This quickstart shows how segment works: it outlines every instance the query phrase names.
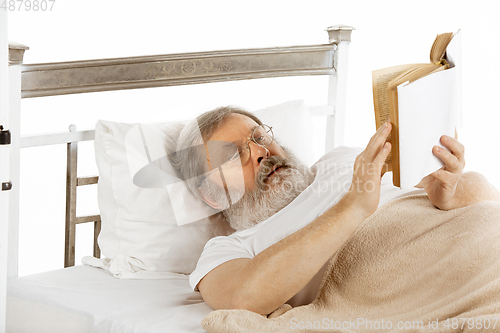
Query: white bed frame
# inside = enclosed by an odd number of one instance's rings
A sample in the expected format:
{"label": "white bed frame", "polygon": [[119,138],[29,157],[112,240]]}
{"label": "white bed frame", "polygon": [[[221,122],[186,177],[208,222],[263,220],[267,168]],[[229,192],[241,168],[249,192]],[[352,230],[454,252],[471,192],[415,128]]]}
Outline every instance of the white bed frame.
{"label": "white bed frame", "polygon": [[[18,276],[19,208],[20,148],[66,143],[68,148],[65,267],[74,265],[75,224],[94,221],[96,240],[100,227],[99,215],[83,217],[76,217],[76,186],[97,183],[97,177],[76,177],[76,156],[77,142],[93,140],[95,131],[75,131],[26,137],[20,137],[20,123],[21,99],[68,94],[203,83],[237,80],[276,77],[312,75],[329,75],[328,105],[309,108],[314,115],[326,115],[326,140],[325,147],[326,151],[343,144],[344,130],[348,48],[353,27],[338,25],[327,28],[330,43],[321,45],[250,49],[150,56],[38,64],[23,64],[23,56],[28,47],[18,44],[7,45],[6,26],[6,13],[0,11],[1,18],[0,91],[0,125],[10,132],[11,144],[0,145],[0,179],[3,186],[0,198],[0,333],[5,326],[7,280]],[[94,256],[99,256],[99,249],[95,241]]]}

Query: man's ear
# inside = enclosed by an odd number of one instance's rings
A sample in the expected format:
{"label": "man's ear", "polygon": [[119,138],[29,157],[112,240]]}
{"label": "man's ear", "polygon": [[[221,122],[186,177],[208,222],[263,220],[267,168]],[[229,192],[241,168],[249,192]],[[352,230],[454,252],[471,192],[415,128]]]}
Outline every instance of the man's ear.
{"label": "man's ear", "polygon": [[218,202],[214,200],[208,195],[207,195],[202,191],[201,186],[197,188],[197,190],[200,196],[204,202],[213,208],[217,210],[222,210],[222,208],[220,207]]}

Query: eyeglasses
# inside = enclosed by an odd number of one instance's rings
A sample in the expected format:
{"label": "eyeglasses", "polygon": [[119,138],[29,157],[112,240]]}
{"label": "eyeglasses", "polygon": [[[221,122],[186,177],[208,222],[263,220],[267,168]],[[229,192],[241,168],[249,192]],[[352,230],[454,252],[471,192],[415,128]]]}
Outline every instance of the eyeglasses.
{"label": "eyeglasses", "polygon": [[231,166],[229,165],[242,166],[249,162],[251,155],[251,151],[248,143],[251,141],[261,147],[266,147],[272,144],[274,140],[274,135],[271,127],[267,125],[263,124],[252,130],[251,137],[246,142],[234,143],[222,141],[207,141],[204,147],[209,157],[208,160],[208,164],[209,172],[201,176],[198,182],[200,184],[208,177],[217,170],[224,165]]}
{"label": "eyeglasses", "polygon": [[245,165],[249,161],[251,156],[251,152],[250,148],[248,144],[251,141],[259,146],[264,147],[271,145],[274,140],[274,135],[271,127],[267,125],[263,124],[254,129],[251,134],[251,138],[244,143],[236,143],[231,145],[227,147],[226,152],[227,156],[226,161],[229,162],[236,163],[240,165]]}

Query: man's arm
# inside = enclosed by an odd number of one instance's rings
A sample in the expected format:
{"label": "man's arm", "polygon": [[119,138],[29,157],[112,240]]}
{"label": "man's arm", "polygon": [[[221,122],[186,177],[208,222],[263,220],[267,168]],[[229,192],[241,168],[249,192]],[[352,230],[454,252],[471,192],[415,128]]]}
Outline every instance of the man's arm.
{"label": "man's arm", "polygon": [[198,287],[205,301],[214,309],[245,309],[262,314],[270,313],[290,299],[308,283],[325,263],[332,256],[357,228],[364,219],[345,203],[340,202],[310,224],[269,247],[252,259],[237,259],[229,261],[217,267],[207,274],[200,282]]}
{"label": "man's arm", "polygon": [[377,131],[366,148],[356,159],[352,184],[348,193],[335,205],[313,222],[264,250],[252,259],[237,259],[229,261],[215,268],[200,281],[198,287],[205,301],[214,309],[245,309],[262,314],[270,313],[290,299],[304,287],[330,258],[347,240],[356,230],[363,221],[377,209],[380,196],[380,181],[383,164],[390,151],[390,144],[385,142],[391,130],[390,122]]}

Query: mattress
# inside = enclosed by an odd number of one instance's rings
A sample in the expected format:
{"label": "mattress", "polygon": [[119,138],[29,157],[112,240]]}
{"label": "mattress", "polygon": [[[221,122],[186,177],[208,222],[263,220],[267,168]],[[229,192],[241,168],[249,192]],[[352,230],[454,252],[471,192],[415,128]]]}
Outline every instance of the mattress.
{"label": "mattress", "polygon": [[38,333],[109,332],[137,333],[174,332],[205,332],[200,325],[201,321],[212,309],[203,301],[199,292],[195,292],[189,287],[188,276],[182,275],[162,280],[133,280],[116,279],[104,270],[83,265],[8,280],[7,303],[7,333]]}

